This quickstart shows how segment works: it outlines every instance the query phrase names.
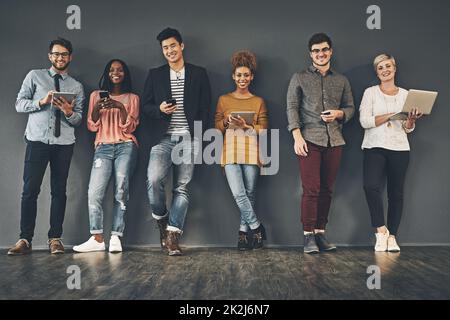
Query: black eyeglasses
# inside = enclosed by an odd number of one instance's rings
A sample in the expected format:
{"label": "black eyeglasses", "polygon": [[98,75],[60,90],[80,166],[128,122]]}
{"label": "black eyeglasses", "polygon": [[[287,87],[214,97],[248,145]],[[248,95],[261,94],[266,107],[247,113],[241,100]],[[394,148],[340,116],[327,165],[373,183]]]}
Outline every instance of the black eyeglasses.
{"label": "black eyeglasses", "polygon": [[66,58],[71,54],[68,52],[52,52],[50,53],[53,57],[57,58],[61,57]]}
{"label": "black eyeglasses", "polygon": [[317,54],[321,52],[325,53],[329,53],[330,50],[332,50],[328,47],[324,47],[326,48],[318,49],[313,49],[310,51],[314,54]]}

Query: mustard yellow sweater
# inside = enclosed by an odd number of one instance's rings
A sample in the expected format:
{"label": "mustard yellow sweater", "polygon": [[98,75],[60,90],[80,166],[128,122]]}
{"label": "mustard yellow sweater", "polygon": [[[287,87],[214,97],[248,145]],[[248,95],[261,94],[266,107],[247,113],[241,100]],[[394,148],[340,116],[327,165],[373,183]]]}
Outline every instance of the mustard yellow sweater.
{"label": "mustard yellow sweater", "polygon": [[[219,97],[215,115],[215,127],[225,134],[221,162],[222,166],[229,164],[248,164],[261,165],[259,160],[258,137],[259,130],[268,128],[268,113],[263,99],[257,96],[241,99],[235,97],[230,93]],[[249,129],[244,132],[242,130],[226,129],[224,126],[224,119],[228,118],[231,112],[238,112],[241,111],[251,111],[255,112],[253,123],[247,123],[255,128]]]}

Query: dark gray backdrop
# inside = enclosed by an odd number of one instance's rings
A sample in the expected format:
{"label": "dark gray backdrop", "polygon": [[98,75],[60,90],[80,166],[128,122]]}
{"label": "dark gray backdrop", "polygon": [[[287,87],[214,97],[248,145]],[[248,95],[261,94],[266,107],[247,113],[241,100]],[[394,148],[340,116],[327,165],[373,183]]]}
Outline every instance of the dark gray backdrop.
{"label": "dark gray backdrop", "polygon": [[[131,68],[135,91],[141,95],[147,70],[165,62],[155,37],[166,25],[178,28],[184,36],[186,61],[207,67],[213,94],[212,115],[219,95],[233,90],[230,74],[230,56],[235,50],[248,49],[254,51],[259,59],[259,68],[252,90],[266,100],[270,113],[271,128],[280,128],[280,169],[278,175],[261,177],[258,184],[257,212],[268,231],[269,245],[301,245],[299,209],[301,191],[297,161],[293,152],[291,135],[286,131],[285,100],[286,91],[292,73],[308,66],[307,40],[315,32],[327,32],[335,42],[333,66],[350,78],[357,108],[365,88],[377,82],[370,63],[376,55],[383,52],[394,54],[398,64],[398,84],[405,88],[439,90],[439,96],[432,116],[419,121],[416,130],[410,137],[412,152],[406,185],[404,215],[399,233],[400,242],[406,244],[450,244],[448,191],[450,152],[448,145],[449,91],[448,42],[450,5],[448,1],[330,1],[214,1],[208,0],[134,1],[32,1],[2,0],[0,6],[1,40],[0,44],[1,82],[0,107],[2,111],[0,165],[1,188],[0,199],[0,247],[7,247],[18,239],[23,166],[25,145],[22,138],[27,119],[26,115],[16,113],[14,106],[15,99],[24,77],[31,68],[48,68],[47,49],[49,41],[59,35],[71,40],[75,49],[70,74],[84,84],[87,96],[94,90],[106,62],[113,57],[124,59]],[[190,186],[191,202],[186,222],[183,245],[235,245],[239,221],[239,214],[220,167],[203,165],[196,168],[195,177]],[[363,133],[356,115],[344,130],[347,142],[331,210],[329,228],[330,238],[340,244],[358,245],[372,243],[373,236],[362,186],[362,153],[360,149]],[[70,171],[64,238],[66,244],[76,244],[88,238],[87,187],[92,160],[94,134],[87,132],[85,117],[82,126],[77,129],[77,141]],[[145,184],[150,138],[141,127],[137,133],[141,146],[138,166],[132,186],[124,240],[127,245],[158,245],[158,233],[150,214]],[[35,246],[44,246],[48,229],[50,194],[47,172],[39,199]],[[74,3],[81,7],[82,29],[70,31],[66,27],[66,7]],[[368,30],[366,26],[366,7],[374,3],[381,7],[382,30]],[[110,231],[112,200],[111,187],[105,202],[106,215],[105,229]]]}

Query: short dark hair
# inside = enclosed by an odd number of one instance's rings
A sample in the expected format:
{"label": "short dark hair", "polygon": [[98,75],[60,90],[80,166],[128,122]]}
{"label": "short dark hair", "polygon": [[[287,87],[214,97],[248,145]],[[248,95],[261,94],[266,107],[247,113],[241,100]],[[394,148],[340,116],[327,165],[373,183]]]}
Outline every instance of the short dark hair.
{"label": "short dark hair", "polygon": [[156,38],[160,43],[161,46],[163,41],[172,37],[173,37],[177,40],[179,44],[183,43],[183,40],[181,35],[178,30],[168,27],[161,31]]}
{"label": "short dark hair", "polygon": [[309,39],[308,46],[309,51],[311,51],[312,46],[316,44],[321,44],[319,43],[327,42],[330,48],[332,48],[332,42],[329,36],[324,33],[316,33]]}
{"label": "short dark hair", "polygon": [[111,92],[113,88],[113,85],[109,76],[110,69],[113,62],[118,62],[122,65],[124,72],[124,79],[121,85],[121,91],[124,93],[128,93],[132,92],[132,85],[130,72],[128,67],[124,61],[119,59],[112,59],[107,63],[105,67],[102,75],[99,81],[99,88],[106,91]]}
{"label": "short dark hair", "polygon": [[53,52],[52,51],[54,45],[59,45],[65,47],[69,52],[69,54],[72,54],[73,50],[73,48],[71,43],[69,40],[59,37],[56,39],[51,41],[49,47],[49,52]]}

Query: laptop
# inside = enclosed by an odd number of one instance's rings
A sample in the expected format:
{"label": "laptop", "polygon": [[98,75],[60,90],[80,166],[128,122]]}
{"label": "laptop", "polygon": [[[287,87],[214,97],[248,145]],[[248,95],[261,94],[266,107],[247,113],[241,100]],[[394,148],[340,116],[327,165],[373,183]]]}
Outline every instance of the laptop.
{"label": "laptop", "polygon": [[405,103],[401,111],[392,116],[389,120],[403,120],[407,119],[409,113],[412,109],[417,108],[419,112],[425,115],[431,114],[432,109],[438,94],[438,92],[412,89],[410,89],[407,96]]}

